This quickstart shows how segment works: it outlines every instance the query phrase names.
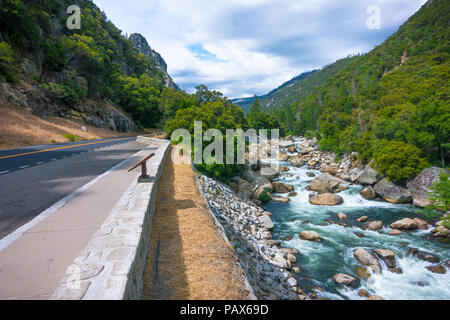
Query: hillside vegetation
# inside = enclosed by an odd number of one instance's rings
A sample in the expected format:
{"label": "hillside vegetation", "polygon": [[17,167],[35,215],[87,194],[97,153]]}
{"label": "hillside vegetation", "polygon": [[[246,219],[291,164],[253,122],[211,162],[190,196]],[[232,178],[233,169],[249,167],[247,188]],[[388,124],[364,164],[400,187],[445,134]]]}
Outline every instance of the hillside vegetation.
{"label": "hillside vegetation", "polygon": [[[430,164],[448,165],[450,152],[450,135],[449,76],[450,72],[449,57],[450,53],[449,32],[450,7],[447,0],[434,0],[427,3],[414,15],[393,35],[382,44],[364,56],[353,57],[343,69],[327,79],[324,85],[314,88],[310,94],[304,95],[292,104],[271,110],[292,133],[298,135],[315,135],[320,139],[320,148],[341,154],[348,152],[357,151],[362,159],[366,161],[376,158],[385,174],[397,181],[403,181]],[[310,77],[322,75],[320,71]]]}
{"label": "hillside vegetation", "polygon": [[[189,96],[179,91],[174,83],[171,88],[166,87],[169,77],[166,72],[166,65],[158,54],[148,49],[144,52],[122,34],[98,7],[91,0],[3,0],[0,10],[0,82],[8,82],[17,86],[23,84],[22,80],[34,87],[44,96],[40,102],[44,107],[28,106],[36,113],[46,116],[56,114],[69,118],[75,112],[81,121],[87,121],[87,115],[96,114],[84,106],[84,102],[88,99],[98,102],[112,102],[126,112],[141,128],[162,126],[164,120],[173,116],[177,105]],[[81,9],[81,30],[71,30],[65,25],[69,16],[66,12],[69,5],[78,5]],[[47,104],[48,99],[54,103]]]}

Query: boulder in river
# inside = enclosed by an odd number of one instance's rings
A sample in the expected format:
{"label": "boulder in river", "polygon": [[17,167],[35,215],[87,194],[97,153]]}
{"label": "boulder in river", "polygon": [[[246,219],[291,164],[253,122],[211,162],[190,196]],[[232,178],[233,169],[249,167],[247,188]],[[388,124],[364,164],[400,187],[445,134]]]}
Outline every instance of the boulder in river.
{"label": "boulder in river", "polygon": [[378,230],[383,228],[383,222],[381,221],[372,221],[368,224],[367,228],[368,230],[372,230],[373,231]]}
{"label": "boulder in river", "polygon": [[342,204],[343,200],[343,198],[338,195],[333,194],[329,193],[323,193],[325,194],[314,195],[310,195],[309,200],[310,203],[314,205],[320,205],[333,206]]}
{"label": "boulder in river", "polygon": [[368,221],[369,217],[368,219],[368,216],[363,216],[355,220],[358,222],[364,222]]}
{"label": "boulder in river", "polygon": [[344,213],[341,212],[337,214],[338,219],[340,220],[344,220],[348,219],[347,215]]}
{"label": "boulder in river", "polygon": [[287,203],[291,201],[291,199],[287,197],[276,196],[272,196],[272,201],[274,202]]}
{"label": "boulder in river", "polygon": [[374,269],[380,269],[380,266],[378,261],[375,256],[366,250],[362,248],[358,248],[354,253],[354,257],[363,265],[371,267],[371,266],[375,266],[376,268]]}
{"label": "boulder in river", "polygon": [[317,192],[320,194],[327,193],[335,193],[343,191],[347,189],[350,184],[344,180],[334,177],[329,174],[322,174],[316,178],[312,181],[309,187],[310,190]]}
{"label": "boulder in river", "polygon": [[414,218],[413,221],[415,221],[417,224],[419,229],[423,230],[427,230],[429,226],[429,224],[425,221],[419,218]]}
{"label": "boulder in river", "polygon": [[367,290],[363,289],[361,289],[360,291],[359,289],[358,296],[367,298],[371,296],[370,294]]}
{"label": "boulder in river", "polygon": [[320,242],[322,241],[322,238],[317,232],[313,231],[304,231],[300,233],[300,239],[309,241]]}
{"label": "boulder in river", "polygon": [[294,190],[294,187],[291,185],[279,182],[274,182],[272,183],[273,191],[276,193],[281,193],[283,194],[288,193]]}
{"label": "boulder in river", "polygon": [[394,229],[403,230],[414,230],[418,228],[418,224],[412,219],[408,218],[404,218],[395,222],[390,225],[390,228]]}
{"label": "boulder in river", "polygon": [[425,267],[430,271],[437,274],[446,274],[446,268],[442,265],[433,265]]}
{"label": "boulder in river", "polygon": [[309,177],[315,177],[316,176],[314,172],[309,171],[305,174]]}
{"label": "boulder in river", "polygon": [[441,168],[435,167],[431,167],[426,169],[425,169],[420,173],[412,180],[407,183],[407,186],[413,198],[413,205],[420,207],[425,207],[430,204],[428,192],[431,191],[430,188],[439,177],[440,173],[446,170]]}
{"label": "boulder in river", "polygon": [[385,178],[377,183],[374,188],[375,192],[382,197],[387,201],[391,203],[398,204],[412,203],[412,197],[409,190],[396,185],[387,179]]}
{"label": "boulder in river", "polygon": [[374,295],[370,296],[367,300],[386,300],[386,299],[380,296],[376,295]]}
{"label": "boulder in river", "polygon": [[359,280],[354,277],[351,276],[346,274],[338,273],[340,274],[335,274],[332,278],[335,283],[341,285],[343,285],[354,288],[358,287],[359,283]]}
{"label": "boulder in river", "polygon": [[440,262],[440,258],[437,256],[431,253],[423,251],[421,251],[416,248],[410,248],[408,251],[408,255],[412,255],[416,257],[421,260],[430,262],[431,263],[438,263]]}
{"label": "boulder in river", "polygon": [[369,186],[359,192],[361,196],[368,200],[372,200],[372,199],[376,198],[376,193],[373,187],[371,186]]}
{"label": "boulder in river", "polygon": [[368,279],[371,275],[370,271],[365,267],[357,267],[355,271],[355,274],[361,278],[364,279]]}
{"label": "boulder in river", "polygon": [[388,268],[395,268],[396,266],[396,264],[395,255],[393,251],[386,249],[378,249],[374,250],[375,254],[383,260],[386,264]]}
{"label": "boulder in river", "polygon": [[399,230],[393,229],[395,230],[390,230],[388,233],[388,235],[394,236],[401,235],[403,232]]}

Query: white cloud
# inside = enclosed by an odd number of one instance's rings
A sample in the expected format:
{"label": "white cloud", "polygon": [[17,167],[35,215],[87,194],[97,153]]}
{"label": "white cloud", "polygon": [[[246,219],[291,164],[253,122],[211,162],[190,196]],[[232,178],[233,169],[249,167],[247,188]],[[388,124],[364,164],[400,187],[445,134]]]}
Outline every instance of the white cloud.
{"label": "white cloud", "polygon": [[[427,0],[362,0],[358,1],[344,0],[225,0],[93,0],[105,12],[113,23],[125,33],[139,32],[147,38],[152,48],[161,53],[168,65],[169,72],[180,87],[191,93],[197,84],[205,84],[211,89],[219,90],[229,97],[237,97],[265,93],[302,72],[321,67],[347,55],[366,52],[379,44],[397,29],[410,16],[424,4]],[[382,29],[375,31],[366,29],[367,14],[366,10],[369,5],[378,5],[382,11]],[[198,48],[211,54],[200,54],[191,48]]]}

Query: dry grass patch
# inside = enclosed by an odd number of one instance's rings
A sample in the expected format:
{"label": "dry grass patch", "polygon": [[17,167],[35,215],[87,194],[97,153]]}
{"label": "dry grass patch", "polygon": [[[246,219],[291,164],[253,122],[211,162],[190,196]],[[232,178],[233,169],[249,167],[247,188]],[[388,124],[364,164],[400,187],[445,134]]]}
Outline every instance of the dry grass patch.
{"label": "dry grass patch", "polygon": [[[144,284],[144,299],[167,299],[178,300],[182,299],[197,300],[237,300],[248,299],[248,292],[244,286],[242,271],[236,264],[236,259],[231,248],[220,235],[207,207],[197,188],[193,171],[190,165],[174,165],[169,156],[159,186],[149,254]],[[156,276],[156,257],[158,253],[158,241],[159,245],[159,256]]]}
{"label": "dry grass patch", "polygon": [[[45,119],[40,118],[28,112],[7,105],[4,101],[0,101],[0,112],[1,116],[0,125],[0,149],[5,149],[44,144],[49,144],[55,142],[70,142],[69,138],[64,137],[64,135],[75,135],[81,140],[98,139],[134,135],[129,133],[126,134],[108,130],[101,129],[90,126],[77,123],[67,119],[52,117]],[[82,131],[82,126],[87,127],[87,132]]]}

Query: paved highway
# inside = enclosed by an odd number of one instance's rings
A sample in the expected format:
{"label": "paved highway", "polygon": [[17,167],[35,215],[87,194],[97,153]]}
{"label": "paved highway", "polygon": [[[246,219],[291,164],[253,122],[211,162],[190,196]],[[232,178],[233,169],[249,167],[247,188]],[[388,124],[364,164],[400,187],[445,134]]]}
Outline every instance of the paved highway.
{"label": "paved highway", "polygon": [[136,137],[109,139],[71,143],[47,145],[0,151],[0,239],[9,234],[35,217],[58,201],[90,181],[147,146],[136,142]]}

